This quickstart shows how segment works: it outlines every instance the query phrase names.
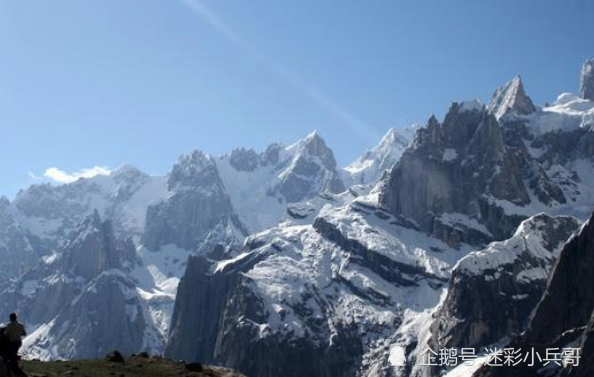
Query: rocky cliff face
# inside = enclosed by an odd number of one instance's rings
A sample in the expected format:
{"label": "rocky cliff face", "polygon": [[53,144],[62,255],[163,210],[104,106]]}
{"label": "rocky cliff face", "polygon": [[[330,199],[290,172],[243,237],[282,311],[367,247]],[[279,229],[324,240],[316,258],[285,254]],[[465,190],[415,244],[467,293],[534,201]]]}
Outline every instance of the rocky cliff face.
{"label": "rocky cliff face", "polygon": [[[544,356],[546,348],[581,347],[582,357],[577,367],[562,368],[553,363],[547,368],[549,375],[576,376],[590,376],[593,370],[591,322],[594,306],[593,272],[594,260],[594,214],[564,246],[548,282],[546,289],[525,333],[515,338],[510,342],[510,346],[527,351],[533,348]],[[478,377],[492,376],[535,376],[542,375],[544,361],[537,360],[534,366],[523,365],[518,368],[483,367],[474,375]]]}
{"label": "rocky cliff face", "polygon": [[39,323],[44,325],[28,330],[32,332],[26,339],[24,348],[29,355],[38,357],[85,358],[102,356],[111,349],[116,348],[126,352],[137,352],[145,346],[145,335],[153,327],[145,305],[136,290],[137,284],[125,273],[140,263],[131,240],[121,240],[116,237],[110,221],[102,222],[97,211],[80,224],[63,247],[52,256],[41,261],[40,265],[12,283],[12,287],[2,293],[2,306],[5,311],[17,310],[25,323]]}
{"label": "rocky cliff face", "polygon": [[591,217],[588,222],[582,226],[578,235],[572,238],[565,246],[560,256],[541,302],[536,311],[525,337],[528,342],[533,342],[542,344],[552,342],[557,337],[567,331],[588,325],[594,306],[594,271],[591,267],[594,263],[594,222]]}
{"label": "rocky cliff face", "polygon": [[499,119],[511,113],[518,115],[527,115],[536,111],[537,109],[531,100],[526,94],[524,90],[523,83],[520,76],[516,76],[504,86],[496,90],[489,105],[491,112]]}
{"label": "rocky cliff face", "polygon": [[[571,214],[583,219],[594,203],[594,191],[589,187],[593,170],[587,119],[591,102],[564,96],[547,109],[536,108],[527,97],[518,78],[496,92],[490,108],[477,101],[453,104],[442,123],[432,117],[376,188],[355,185],[342,194],[327,194],[299,203],[290,203],[284,222],[248,237],[244,248],[232,252],[233,258],[215,261],[210,258],[193,258],[179,288],[167,356],[221,363],[257,376],[424,376],[436,372],[422,367],[417,358],[430,345],[487,345],[525,329],[531,313],[545,289],[545,283],[561,246],[577,226],[577,220],[560,214]],[[262,156],[242,151],[248,162],[240,166],[237,157],[233,159],[233,172],[259,172]],[[389,349],[395,345],[403,347],[409,364],[396,369],[388,364]],[[278,161],[295,161],[284,156],[295,146],[278,152]],[[501,240],[476,253],[469,252],[494,240]],[[503,113],[499,119],[494,114],[495,108]],[[225,164],[219,163],[220,171],[226,171]],[[447,296],[448,281],[453,284]]]}
{"label": "rocky cliff face", "polygon": [[139,238],[144,229],[146,210],[151,202],[162,199],[165,194],[165,180],[161,177],[151,177],[132,166],[124,165],[107,176],[98,176],[88,179],[81,179],[70,184],[54,186],[49,184],[34,185],[18,193],[12,205],[18,214],[18,220],[35,241],[35,248],[46,254],[70,236],[73,229],[96,210],[102,218],[109,219],[114,223],[116,232],[121,236]]}
{"label": "rocky cliff face", "polygon": [[594,58],[593,60],[589,60],[584,63],[582,68],[580,80],[580,94],[582,98],[587,99],[594,101]]}
{"label": "rocky cliff face", "polygon": [[322,138],[315,132],[287,149],[294,154],[293,158],[288,162],[288,167],[280,174],[277,189],[283,196],[287,202],[298,202],[310,198],[316,194],[323,192],[338,193],[344,191],[345,187],[337,171],[337,166],[332,152],[326,145]]}
{"label": "rocky cliff face", "polygon": [[[6,311],[19,310],[33,332],[23,348],[29,355],[42,358],[89,357],[113,347],[129,353],[144,349],[161,354],[168,336],[167,356],[234,366],[254,376],[370,377],[427,376],[417,359],[429,344],[486,344],[523,330],[538,299],[561,242],[577,224],[564,214],[586,219],[594,204],[594,101],[563,93],[556,102],[541,108],[533,105],[518,78],[497,90],[488,108],[479,101],[454,103],[442,122],[433,117],[406,145],[396,132],[389,132],[379,145],[346,169],[338,168],[332,152],[316,132],[287,147],[275,143],[262,152],[242,148],[216,159],[197,151],[180,158],[167,177],[151,177],[129,166],[107,175],[60,186],[36,185],[20,193],[14,201],[0,200],[0,252],[15,258],[1,268],[14,274],[0,282],[1,307]],[[391,346],[402,346],[407,360],[406,366],[395,368],[388,363]],[[565,327],[590,325],[591,312],[575,318],[567,314]],[[41,256],[29,266],[23,263],[28,255]],[[583,334],[584,347],[590,347],[590,335]],[[542,335],[534,325],[531,334]]]}
{"label": "rocky cliff face", "polygon": [[61,255],[61,272],[67,275],[80,277],[84,279],[92,279],[101,274],[101,272],[112,269],[122,269],[125,262],[134,261],[136,257],[133,243],[130,240],[122,242],[115,237],[111,221],[102,222],[98,213],[99,212],[95,212],[82,222],[65,246],[65,250]]}
{"label": "rocky cliff face", "polygon": [[[441,259],[448,246],[406,226],[412,225],[403,219],[395,218],[371,203],[355,201],[340,209],[325,205],[310,221],[298,217],[292,225],[286,224],[250,237],[245,248],[233,260],[214,262],[201,258],[193,259],[180,285],[167,355],[174,358],[209,361],[235,367],[248,375],[267,376],[376,376],[378,365],[387,366],[386,348],[399,342],[413,351],[416,344],[408,326],[415,326],[427,320],[429,308],[436,304],[447,280],[447,260]],[[339,202],[338,197],[325,203]],[[393,230],[401,235],[395,238]]]}
{"label": "rocky cliff face", "polygon": [[505,241],[493,243],[486,249],[472,253],[458,262],[452,273],[452,278],[446,299],[437,312],[431,329],[432,335],[431,348],[436,350],[445,347],[469,347],[481,350],[486,347],[514,334],[519,334],[525,330],[530,316],[545,290],[547,279],[561,249],[578,226],[577,219],[563,216],[553,217],[544,214],[540,214],[523,221],[513,237]]}
{"label": "rocky cliff face", "polygon": [[[468,242],[478,245],[510,237],[522,220],[540,211],[552,211],[585,217],[593,201],[592,190],[588,187],[594,149],[592,143],[593,135],[588,125],[592,104],[588,101],[579,105],[575,100],[564,97],[548,109],[536,110],[524,92],[520,79],[516,78],[495,93],[489,109],[477,102],[459,104],[453,103],[442,124],[432,117],[425,128],[419,130],[411,147],[407,149],[384,181],[384,188],[380,194],[380,203],[392,213],[405,216],[415,221],[419,227],[454,246],[460,242]],[[582,106],[582,112],[572,113],[567,109]],[[503,114],[499,120],[494,116],[498,112]]]}
{"label": "rocky cliff face", "polygon": [[166,245],[173,244],[180,248],[188,250],[197,250],[205,238],[213,231],[235,233],[238,240],[245,235],[245,227],[239,220],[233,209],[230,199],[226,192],[213,159],[199,151],[194,151],[189,155],[181,157],[169,175],[167,183],[168,194],[166,199],[149,207],[147,211],[146,228],[142,241],[143,245],[151,250],[157,250]]}
{"label": "rocky cliff face", "polygon": [[9,201],[4,197],[0,197],[0,258],[3,262],[0,267],[0,285],[12,278],[18,277],[36,264],[38,259],[38,254],[33,247],[25,229],[19,224],[16,211],[12,207]]}
{"label": "rocky cliff face", "polygon": [[[169,330],[178,281],[185,269],[188,256],[193,253],[206,255],[211,260],[233,258],[248,232],[275,225],[287,216],[291,196],[314,200],[311,209],[315,212],[331,200],[332,192],[345,191],[333,155],[319,135],[314,133],[287,148],[275,143],[260,154],[246,148],[235,150],[230,155],[215,159],[197,151],[181,158],[167,177],[151,177],[130,166],[123,166],[109,175],[80,180],[66,185],[36,185],[19,193],[13,203],[3,197],[0,201],[0,252],[4,253],[0,283],[5,311],[20,310],[32,335],[26,343],[25,352],[32,357],[59,358],[90,356],[93,351],[89,338],[99,339],[102,347],[94,347],[96,352],[116,344],[108,341],[105,334],[107,316],[116,315],[122,336],[130,338],[129,343],[118,340],[127,350],[145,348],[161,354]],[[83,306],[98,311],[91,316],[85,314]],[[139,242],[137,249],[132,242],[126,238]]]}
{"label": "rocky cliff face", "polygon": [[0,200],[0,254],[3,262],[0,268],[0,281],[17,278],[36,266],[40,258],[49,256],[66,241],[81,222],[96,210],[103,219],[110,219],[114,226],[114,231],[123,238],[139,238],[144,228],[146,209],[151,201],[161,197],[164,192],[164,180],[158,177],[151,177],[130,166],[123,166],[108,176],[98,176],[91,179],[83,179],[67,185],[53,186],[48,184],[34,185],[25,190],[21,190],[12,203],[2,196]]}
{"label": "rocky cliff face", "polygon": [[[494,116],[483,106],[469,108],[462,104],[453,103],[442,125],[432,117],[425,128],[419,130],[413,144],[403,155],[386,180],[385,189],[381,192],[380,201],[390,212],[408,217],[416,222],[422,229],[441,237],[453,245],[463,241],[482,243],[492,239],[503,239],[520,223],[521,217],[505,214],[501,208],[493,204],[493,200],[504,200],[519,206],[530,204],[530,197],[523,180],[524,175],[523,162],[514,147],[507,145],[504,131]],[[453,214],[454,218],[440,219],[440,214]],[[472,220],[456,221],[457,214]]]}

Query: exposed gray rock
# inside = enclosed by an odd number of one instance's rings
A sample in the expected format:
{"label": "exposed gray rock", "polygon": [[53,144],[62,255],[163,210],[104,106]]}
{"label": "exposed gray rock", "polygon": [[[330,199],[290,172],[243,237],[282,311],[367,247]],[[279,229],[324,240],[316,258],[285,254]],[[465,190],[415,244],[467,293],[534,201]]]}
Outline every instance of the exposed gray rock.
{"label": "exposed gray rock", "polygon": [[[594,307],[594,214],[565,245],[547,283],[546,289],[525,333],[511,341],[509,346],[527,352],[533,348],[543,356],[547,348],[559,348],[582,345],[582,357],[578,367],[573,367],[563,371],[563,376],[590,376],[594,368],[592,353],[592,335],[591,330]],[[537,360],[532,368],[526,364],[513,368],[483,367],[474,375],[478,377],[530,377],[538,375],[537,371],[543,368],[544,361]],[[553,375],[560,373],[562,369],[549,364],[549,372]]]}
{"label": "exposed gray rock", "polygon": [[571,235],[579,227],[576,219],[564,216],[553,217],[543,214],[539,214],[524,221],[512,238],[505,241],[492,243],[487,249],[472,253],[460,261],[454,269],[447,297],[435,316],[436,319],[432,327],[432,349],[438,349],[442,347],[468,347],[480,349],[512,334],[518,334],[525,330],[530,314],[536,306],[545,290],[547,279],[556,259],[557,254]]}
{"label": "exposed gray rock", "polygon": [[[374,224],[380,222],[388,229],[414,233],[411,237],[428,250],[436,249],[424,234],[400,227],[398,219],[375,206],[359,203],[349,206],[353,217],[318,216],[311,225],[295,225],[293,229],[275,228],[249,238],[245,248],[232,260],[214,262],[205,257],[192,258],[179,287],[167,356],[235,367],[247,375],[270,377],[276,376],[351,377],[365,375],[376,366],[368,360],[372,358],[384,359],[380,352],[371,354],[371,350],[403,339],[394,334],[403,321],[402,305],[422,306],[433,300],[437,302],[446,280],[441,270],[431,262],[398,257],[398,241],[394,244],[387,242],[379,233],[374,241],[353,237],[353,233],[372,234],[377,231],[370,226],[356,231],[345,230],[349,225],[369,221]],[[413,304],[402,301],[404,293],[419,289],[419,303]],[[424,254],[418,248],[411,246],[415,253]],[[443,242],[435,241],[435,246],[444,246]],[[414,343],[406,344],[413,349]]]}
{"label": "exposed gray rock", "polygon": [[371,250],[355,239],[347,238],[332,224],[327,221],[322,216],[315,219],[313,228],[324,237],[344,250],[353,253],[351,260],[364,267],[369,269],[380,276],[386,281],[402,286],[408,286],[417,285],[418,279],[435,279],[435,284],[439,284],[440,279],[436,279],[433,275],[426,273],[422,267],[412,266],[404,263],[400,263]]}
{"label": "exposed gray rock", "polygon": [[33,185],[17,194],[13,204],[18,213],[22,226],[27,229],[30,241],[40,256],[49,254],[69,237],[74,228],[95,211],[98,211],[101,217],[112,221],[116,234],[121,237],[139,237],[142,233],[145,223],[146,208],[151,201],[159,199],[165,194],[164,179],[160,177],[151,177],[131,166],[124,165],[107,176],[98,176],[91,178],[82,178],[72,183],[60,185],[44,184]]}
{"label": "exposed gray rock", "polygon": [[581,351],[580,365],[570,369],[569,373],[567,373],[567,377],[589,377],[594,375],[594,313],[593,313],[588,324],[581,337],[579,344]]}
{"label": "exposed gray rock", "polygon": [[452,238],[456,241],[480,244],[486,239],[503,239],[510,236],[523,217],[507,214],[489,199],[504,200],[519,206],[530,204],[529,194],[524,184],[524,173],[522,157],[526,152],[520,154],[517,149],[506,145],[505,132],[488,110],[466,110],[462,105],[454,103],[446,115],[443,126],[433,116],[425,128],[419,129],[414,142],[404,153],[386,180],[384,188],[380,195],[380,201],[390,212],[413,219],[423,230],[430,232],[437,231],[439,236],[447,240],[449,236],[443,234],[443,226],[436,229],[435,218],[443,213],[463,214],[485,226],[482,237],[457,239],[464,234]]}
{"label": "exposed gray rock", "polygon": [[279,162],[280,158],[280,153],[283,148],[280,144],[276,143],[269,145],[264,152],[262,158],[262,164],[267,165],[275,165]]}
{"label": "exposed gray rock", "polygon": [[229,161],[231,165],[239,171],[246,171],[250,172],[255,170],[259,164],[259,155],[252,149],[239,148],[232,151]]}
{"label": "exposed gray rock", "polygon": [[521,77],[520,76],[516,76],[502,87],[498,88],[493,95],[489,107],[493,114],[499,119],[512,112],[519,115],[527,115],[537,110],[529,97],[525,93]]}
{"label": "exposed gray rock", "polygon": [[292,159],[287,161],[288,167],[283,173],[280,181],[276,189],[281,193],[287,202],[297,202],[311,198],[320,193],[326,191],[332,193],[338,193],[345,190],[344,185],[337,171],[337,166],[332,152],[326,145],[323,139],[315,131],[303,140],[292,146],[296,150]]}
{"label": "exposed gray rock", "polygon": [[[315,377],[354,376],[354,364],[362,352],[360,339],[355,328],[342,328],[340,323],[336,324],[337,337],[329,347],[319,344],[315,331],[304,338],[291,339],[279,334],[261,335],[261,323],[266,323],[267,315],[260,298],[251,291],[249,278],[243,274],[264,258],[265,254],[257,254],[252,257],[229,266],[222,273],[208,274],[211,267],[205,258],[191,258],[186,274],[180,284],[173,320],[171,337],[166,356],[190,361],[197,360],[234,367],[247,375],[266,377],[280,376],[297,377],[305,375]],[[311,318],[308,325],[325,335],[329,330],[321,318],[313,318],[306,304],[308,300],[324,300],[320,297],[311,297],[309,293],[304,293],[302,306],[293,307],[302,318]]]}
{"label": "exposed gray rock", "polygon": [[215,229],[236,229],[245,236],[245,230],[234,211],[219,175],[216,165],[212,158],[199,151],[194,151],[189,155],[181,157],[170,173],[167,183],[169,194],[165,200],[148,208],[146,228],[142,240],[143,244],[151,250],[157,250],[161,247],[168,244],[174,244],[181,248],[189,250],[196,250],[204,239]]}
{"label": "exposed gray rock", "polygon": [[588,99],[594,101],[594,59],[585,61],[581,69],[580,83],[580,94],[584,99]]}
{"label": "exposed gray rock", "polygon": [[[144,308],[136,292],[136,286],[133,280],[116,270],[104,272],[88,284],[77,299],[71,304],[64,307],[53,320],[47,341],[51,341],[53,351],[67,358],[98,358],[116,347],[126,354],[136,353],[143,349],[144,334],[148,326],[143,313]],[[43,342],[37,345],[44,346]]]}
{"label": "exposed gray rock", "polygon": [[39,357],[93,358],[103,356],[111,349],[117,348],[128,353],[137,352],[142,349],[149,324],[146,320],[146,308],[136,289],[136,282],[129,277],[126,271],[138,263],[133,242],[116,238],[110,220],[103,223],[96,212],[79,225],[69,241],[49,259],[44,261],[13,283],[13,287],[4,291],[0,300],[3,311],[18,311],[24,323],[44,324],[43,331],[32,334],[26,339],[33,344],[27,351]]}
{"label": "exposed gray rock", "polygon": [[77,229],[66,244],[60,265],[61,272],[67,275],[81,277],[85,279],[92,279],[98,276],[104,271],[112,269],[121,269],[126,261],[134,261],[136,257],[133,243],[130,240],[122,241],[115,238],[111,221],[102,222],[97,211],[92,214]]}
{"label": "exposed gray rock", "polygon": [[0,197],[0,259],[2,262],[0,265],[0,285],[7,280],[18,277],[37,264],[39,255],[31,244],[31,238],[19,223],[15,209],[6,197]]}
{"label": "exposed gray rock", "polygon": [[[223,311],[227,301],[237,285],[238,274],[210,274],[211,263],[205,257],[191,257],[188,261],[186,271],[179,284],[177,297],[172,318],[172,330],[165,356],[188,361],[196,361],[207,362],[214,359],[216,341],[223,318]],[[186,320],[191,317],[194,320]]]}
{"label": "exposed gray rock", "polygon": [[578,235],[572,238],[567,244],[561,253],[542,300],[535,314],[525,337],[526,341],[543,344],[550,343],[566,331],[587,325],[594,309],[594,217],[583,225]]}

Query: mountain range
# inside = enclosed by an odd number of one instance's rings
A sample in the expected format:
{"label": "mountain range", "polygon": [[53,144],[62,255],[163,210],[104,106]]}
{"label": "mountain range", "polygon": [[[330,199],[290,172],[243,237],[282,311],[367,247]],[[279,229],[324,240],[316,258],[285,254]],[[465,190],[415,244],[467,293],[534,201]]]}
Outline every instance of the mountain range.
{"label": "mountain range", "polygon": [[[486,347],[507,343],[526,348],[535,344],[583,344],[583,366],[550,372],[585,377],[594,366],[591,340],[592,315],[589,265],[593,248],[590,216],[594,203],[594,63],[588,60],[581,71],[579,94],[562,93],[554,103],[538,106],[529,98],[519,75],[496,90],[488,106],[478,100],[452,103],[443,121],[431,116],[425,124],[388,132],[376,146],[344,168],[339,167],[330,148],[316,131],[291,145],[272,144],[262,151],[240,148],[218,158],[196,150],[180,157],[166,176],[150,176],[127,164],[108,175],[81,179],[65,185],[38,184],[19,192],[13,201],[0,197],[0,307],[6,312],[18,311],[31,333],[24,341],[24,353],[43,360],[93,358],[116,348],[125,353],[164,353],[166,357],[224,365],[252,377],[419,376],[479,376],[503,373],[484,367],[458,368],[421,365],[421,354],[442,347]],[[396,345],[405,349],[407,365],[395,367],[389,364],[390,349]],[[524,376],[538,375],[538,370],[525,369]]]}

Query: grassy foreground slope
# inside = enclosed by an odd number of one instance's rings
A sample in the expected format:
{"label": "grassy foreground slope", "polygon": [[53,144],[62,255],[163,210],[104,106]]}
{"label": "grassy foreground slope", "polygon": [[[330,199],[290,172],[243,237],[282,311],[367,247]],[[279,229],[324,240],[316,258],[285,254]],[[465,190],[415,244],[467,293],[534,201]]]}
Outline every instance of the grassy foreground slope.
{"label": "grassy foreground slope", "polygon": [[151,358],[133,357],[129,357],[123,363],[101,360],[51,361],[53,362],[29,361],[23,361],[22,366],[25,373],[30,377],[74,377],[78,376],[83,377],[171,377],[175,376],[200,377],[245,377],[244,375],[230,369],[217,367],[203,366],[203,370],[199,372],[189,370],[184,363],[167,360]]}

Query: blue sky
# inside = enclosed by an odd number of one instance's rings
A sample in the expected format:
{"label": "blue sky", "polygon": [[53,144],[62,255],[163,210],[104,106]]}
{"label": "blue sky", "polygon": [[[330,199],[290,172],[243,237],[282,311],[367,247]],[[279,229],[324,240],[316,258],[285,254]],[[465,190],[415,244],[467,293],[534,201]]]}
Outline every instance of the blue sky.
{"label": "blue sky", "polygon": [[433,113],[442,116],[451,101],[478,98],[487,101],[496,86],[521,73],[528,93],[536,103],[554,100],[560,92],[577,92],[580,64],[594,54],[594,2],[587,0],[395,1],[327,0],[272,1],[256,0],[67,0],[0,1],[0,193],[12,198],[19,189],[36,182],[50,168],[70,174],[99,165],[112,169],[127,162],[155,175],[166,173],[179,155],[195,148],[217,155],[239,146],[261,149],[273,141],[292,142],[316,128],[334,151],[341,166],[371,147],[388,128],[423,122]]}

